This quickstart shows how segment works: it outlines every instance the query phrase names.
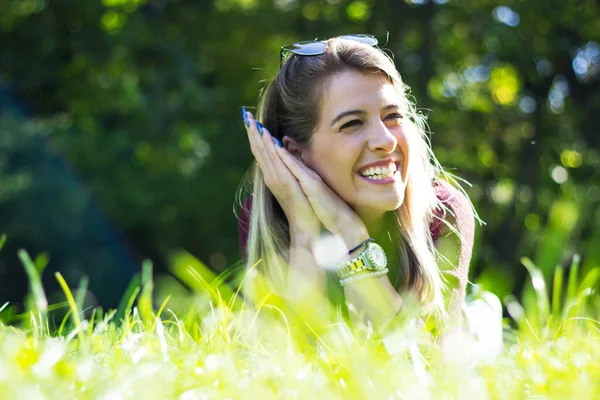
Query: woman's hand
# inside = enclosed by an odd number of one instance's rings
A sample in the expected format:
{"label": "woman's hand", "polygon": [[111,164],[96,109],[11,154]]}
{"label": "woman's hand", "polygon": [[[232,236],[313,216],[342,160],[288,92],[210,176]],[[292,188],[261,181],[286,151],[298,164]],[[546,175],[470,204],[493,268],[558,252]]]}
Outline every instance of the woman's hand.
{"label": "woman's hand", "polygon": [[276,150],[280,158],[295,177],[311,205],[315,213],[325,228],[333,234],[338,235],[343,239],[348,248],[352,248],[369,237],[368,232],[363,222],[357,215],[322,179],[316,172],[294,157],[286,150],[281,147],[277,147]]}
{"label": "woman's hand", "polygon": [[364,224],[352,209],[331,189],[325,184],[318,174],[298,160],[280,145],[276,145],[268,130],[255,120],[251,113],[247,113],[249,126],[247,127],[252,151],[263,174],[265,183],[279,202],[287,218],[290,225],[291,234],[298,233],[302,235],[309,235],[311,241],[319,237],[321,224],[331,233],[341,236],[345,243],[350,248],[368,238],[368,233]]}
{"label": "woman's hand", "polygon": [[288,220],[290,227],[291,242],[300,242],[299,245],[308,248],[312,245],[312,241],[319,237],[321,224],[301,186],[296,178],[281,159],[276,150],[278,147],[268,130],[255,120],[251,113],[247,112],[247,123],[246,127],[252,152],[262,173],[265,184],[273,194],[282,208]]}

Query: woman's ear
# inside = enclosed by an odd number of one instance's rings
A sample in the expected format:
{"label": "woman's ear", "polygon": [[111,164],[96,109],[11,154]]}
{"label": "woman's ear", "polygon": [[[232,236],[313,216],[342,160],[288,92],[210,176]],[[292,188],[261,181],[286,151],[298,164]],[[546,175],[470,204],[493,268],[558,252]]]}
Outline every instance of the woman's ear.
{"label": "woman's ear", "polygon": [[292,139],[284,135],[282,143],[284,148],[293,156],[298,160],[302,162],[304,162],[303,155],[303,150],[305,150]]}

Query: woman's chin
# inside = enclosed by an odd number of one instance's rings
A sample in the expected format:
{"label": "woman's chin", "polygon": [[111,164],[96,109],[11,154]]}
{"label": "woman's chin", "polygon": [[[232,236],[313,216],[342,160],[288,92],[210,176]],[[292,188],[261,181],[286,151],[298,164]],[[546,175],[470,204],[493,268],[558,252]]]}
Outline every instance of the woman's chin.
{"label": "woman's chin", "polygon": [[383,211],[392,211],[396,210],[401,207],[404,201],[404,191],[397,191],[385,195],[381,195],[376,199],[374,199],[373,205],[377,208]]}
{"label": "woman's chin", "polygon": [[391,202],[383,206],[382,208],[384,208],[386,212],[393,211],[394,211],[398,209],[402,206],[404,198],[403,197],[394,202]]}
{"label": "woman's chin", "polygon": [[355,208],[355,211],[360,212],[361,209],[365,211],[369,210],[371,214],[379,213],[383,216],[384,213],[394,211],[400,208],[404,201],[404,197],[403,195],[393,196],[383,199],[377,199],[376,201],[366,202]]}

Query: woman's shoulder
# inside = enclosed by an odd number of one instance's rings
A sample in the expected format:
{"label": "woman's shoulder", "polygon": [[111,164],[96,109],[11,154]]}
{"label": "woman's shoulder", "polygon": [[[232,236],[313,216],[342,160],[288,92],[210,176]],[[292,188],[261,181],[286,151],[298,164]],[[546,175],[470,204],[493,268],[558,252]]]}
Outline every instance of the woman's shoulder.
{"label": "woman's shoulder", "polygon": [[[475,220],[472,205],[466,194],[446,181],[440,180],[434,184],[436,194],[442,206],[436,211],[436,215],[432,223],[436,225],[436,232],[432,231],[432,237],[434,241],[440,238],[441,249],[444,255],[444,260],[439,265],[444,272],[448,284],[452,289],[449,293],[447,308],[451,315],[457,315],[460,311],[465,298],[474,239]],[[453,243],[450,248],[443,244]],[[447,254],[443,249],[451,251]],[[450,265],[445,264],[451,259]],[[452,235],[453,231],[459,235]],[[454,227],[451,230],[448,226]]]}
{"label": "woman's shoulder", "polygon": [[474,212],[470,201],[463,192],[445,180],[438,180],[433,183],[434,190],[438,199],[443,206],[437,208],[434,212],[434,217],[430,227],[432,238],[435,240],[442,236],[447,227],[445,222],[452,224],[459,232],[464,239],[472,238],[474,229]]}

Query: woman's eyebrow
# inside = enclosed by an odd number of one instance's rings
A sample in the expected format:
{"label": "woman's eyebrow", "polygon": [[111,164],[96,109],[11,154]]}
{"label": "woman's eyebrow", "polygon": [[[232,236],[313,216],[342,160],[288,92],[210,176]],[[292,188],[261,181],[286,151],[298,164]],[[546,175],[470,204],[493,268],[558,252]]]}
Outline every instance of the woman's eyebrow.
{"label": "woman's eyebrow", "polygon": [[337,117],[335,117],[331,124],[332,127],[340,120],[345,117],[349,115],[352,115],[357,114],[362,115],[366,114],[366,111],[362,110],[351,110],[340,113]]}

